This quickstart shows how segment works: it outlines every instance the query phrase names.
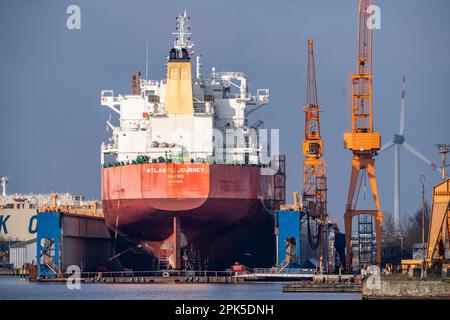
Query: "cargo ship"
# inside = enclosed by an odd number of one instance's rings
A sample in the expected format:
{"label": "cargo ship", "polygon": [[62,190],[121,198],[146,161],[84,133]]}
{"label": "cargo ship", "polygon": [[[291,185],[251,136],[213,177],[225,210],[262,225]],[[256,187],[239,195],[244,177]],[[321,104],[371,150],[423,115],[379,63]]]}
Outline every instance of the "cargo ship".
{"label": "cargo ship", "polygon": [[[217,72],[213,66],[210,76],[202,75],[201,55],[194,56],[193,44],[190,37],[190,19],[185,11],[176,18],[176,38],[167,58],[165,80],[142,79],[140,71],[133,73],[131,81],[131,94],[115,96],[113,90],[102,90],[101,104],[118,114],[120,125],[114,126],[111,119],[106,122],[113,135],[101,147],[101,173],[102,205],[107,225],[114,238],[123,238],[147,254],[155,268],[182,269],[193,265],[191,260],[195,256],[201,267],[210,270],[223,270],[238,262],[251,267],[272,267],[275,262],[274,212],[285,201],[285,157],[269,152],[268,137],[262,135],[263,121],[256,120],[251,125],[247,116],[269,103],[269,89],[258,89],[255,96],[249,92],[247,76],[240,72]],[[192,61],[196,57],[196,73],[192,76]]]}

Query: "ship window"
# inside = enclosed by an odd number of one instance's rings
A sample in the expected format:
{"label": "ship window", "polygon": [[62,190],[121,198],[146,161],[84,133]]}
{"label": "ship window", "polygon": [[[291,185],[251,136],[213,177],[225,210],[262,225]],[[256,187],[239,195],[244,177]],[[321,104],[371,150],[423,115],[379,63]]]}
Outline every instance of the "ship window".
{"label": "ship window", "polygon": [[147,90],[145,93],[146,96],[154,95],[155,93],[155,91],[153,90]]}

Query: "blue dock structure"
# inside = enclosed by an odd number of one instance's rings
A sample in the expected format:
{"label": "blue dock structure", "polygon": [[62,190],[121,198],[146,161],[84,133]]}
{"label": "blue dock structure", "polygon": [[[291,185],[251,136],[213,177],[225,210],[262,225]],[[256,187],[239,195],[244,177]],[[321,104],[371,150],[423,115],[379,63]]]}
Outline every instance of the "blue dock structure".
{"label": "blue dock structure", "polygon": [[110,233],[107,228],[102,213],[98,212],[97,208],[91,209],[60,207],[55,205],[51,207],[40,208],[37,215],[37,239],[36,243],[37,247],[36,259],[37,265],[37,278],[54,278],[66,272],[67,267],[72,265],[78,267],[82,271],[98,271],[105,268],[109,258],[113,255],[113,243]]}

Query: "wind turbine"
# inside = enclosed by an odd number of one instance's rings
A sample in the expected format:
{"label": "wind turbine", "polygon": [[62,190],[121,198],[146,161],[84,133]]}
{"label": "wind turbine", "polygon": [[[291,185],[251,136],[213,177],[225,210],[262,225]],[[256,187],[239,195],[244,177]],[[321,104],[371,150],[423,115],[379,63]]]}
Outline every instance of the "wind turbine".
{"label": "wind turbine", "polygon": [[432,169],[441,171],[441,169],[434,163],[408,143],[407,143],[404,135],[405,127],[405,107],[406,89],[405,76],[403,76],[402,87],[400,114],[400,124],[398,133],[394,134],[394,137],[384,144],[378,152],[378,154],[394,146],[394,216],[394,221],[395,229],[399,231],[400,221],[400,153],[400,146],[401,146],[414,156],[428,164]]}

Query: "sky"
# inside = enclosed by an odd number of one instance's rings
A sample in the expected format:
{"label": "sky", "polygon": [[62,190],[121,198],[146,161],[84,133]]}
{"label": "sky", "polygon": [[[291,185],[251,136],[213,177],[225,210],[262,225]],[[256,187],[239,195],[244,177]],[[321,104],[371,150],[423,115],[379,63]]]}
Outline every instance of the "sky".
{"label": "sky", "polygon": [[[292,192],[302,189],[302,168],[301,147],[304,131],[304,116],[301,110],[305,102],[305,85],[308,37],[314,40],[319,105],[323,108],[321,124],[325,156],[328,162],[329,214],[342,225],[351,167],[351,151],[343,149],[342,134],[350,128],[349,95],[349,77],[356,69],[358,0],[247,1],[175,0],[46,1],[2,0],[0,4],[0,175],[10,176],[9,193],[48,192],[52,191],[80,193],[89,198],[100,199],[100,145],[109,135],[104,126],[111,112],[99,103],[100,90],[107,89],[124,94],[129,92],[131,71],[145,71],[145,42],[149,42],[149,74],[152,79],[164,79],[165,56],[172,46],[176,15],[186,8],[191,18],[192,36],[197,54],[203,55],[203,73],[207,75],[214,65],[217,70],[242,71],[250,78],[251,89],[270,88],[270,104],[252,115],[252,119],[262,119],[267,128],[280,128],[281,152],[287,159],[287,200],[292,201]],[[375,0],[381,11],[381,29],[374,31],[373,71],[374,109],[374,126],[381,134],[383,144],[398,130],[402,75],[407,78],[406,123],[405,139],[432,160],[440,164],[436,143],[450,143],[448,91],[450,87],[450,2],[446,0]],[[405,151],[401,149],[401,211],[403,218],[411,215],[420,205],[420,175],[426,175],[427,198],[431,200],[431,187],[441,179],[439,174]],[[382,212],[393,212],[393,149],[376,157],[376,169]],[[81,8],[81,30],[70,30],[66,27],[67,7],[73,3]],[[365,198],[369,206],[369,192]]]}

